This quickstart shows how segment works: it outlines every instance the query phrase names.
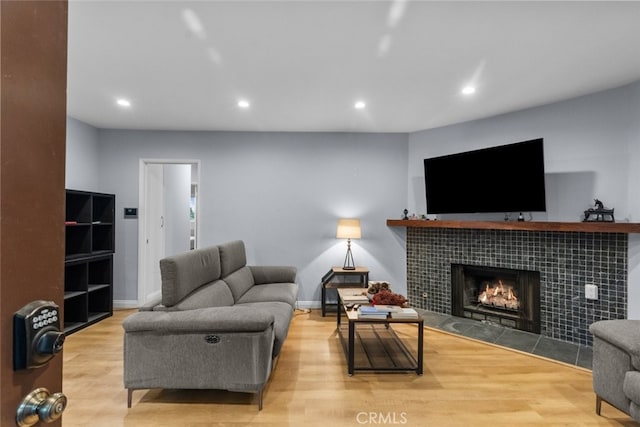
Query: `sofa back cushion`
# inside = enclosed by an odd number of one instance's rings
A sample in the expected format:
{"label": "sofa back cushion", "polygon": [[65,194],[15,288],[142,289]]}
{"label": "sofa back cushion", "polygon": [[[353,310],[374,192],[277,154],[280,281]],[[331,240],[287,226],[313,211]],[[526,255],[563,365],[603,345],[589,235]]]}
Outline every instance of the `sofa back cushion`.
{"label": "sofa back cushion", "polygon": [[219,245],[218,247],[220,255],[221,273],[221,277],[224,278],[229,275],[238,270],[246,265],[246,255],[244,243],[240,240],[236,240]]}
{"label": "sofa back cushion", "polygon": [[229,287],[224,281],[220,280],[215,281],[201,286],[174,305],[170,307],[165,307],[163,311],[169,311],[190,310],[211,307],[221,307],[234,305],[234,299]]}
{"label": "sofa back cushion", "polygon": [[248,266],[245,266],[235,271],[222,279],[229,287],[233,296],[235,302],[237,303],[242,296],[251,288],[254,286],[254,280],[252,272]]}
{"label": "sofa back cushion", "polygon": [[165,258],[160,261],[160,265],[162,280],[162,304],[166,307],[172,307],[188,295],[201,286],[219,279],[221,275],[220,253],[218,247],[213,246],[205,248],[198,249]]}

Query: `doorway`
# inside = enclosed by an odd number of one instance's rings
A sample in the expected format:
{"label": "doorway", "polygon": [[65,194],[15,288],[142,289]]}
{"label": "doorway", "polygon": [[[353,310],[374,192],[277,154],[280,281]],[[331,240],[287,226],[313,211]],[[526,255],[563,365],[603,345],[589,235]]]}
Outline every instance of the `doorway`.
{"label": "doorway", "polygon": [[138,249],[139,253],[138,278],[138,306],[161,297],[161,279],[159,265],[159,260],[165,257],[197,248],[198,234],[199,178],[200,160],[160,159],[141,159],[140,163]]}

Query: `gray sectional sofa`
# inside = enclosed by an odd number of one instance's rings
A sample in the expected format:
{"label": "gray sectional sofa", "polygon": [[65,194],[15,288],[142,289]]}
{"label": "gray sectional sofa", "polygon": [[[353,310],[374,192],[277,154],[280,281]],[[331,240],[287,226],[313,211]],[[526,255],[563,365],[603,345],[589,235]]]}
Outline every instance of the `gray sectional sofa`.
{"label": "gray sectional sofa", "polygon": [[161,260],[162,299],[148,304],[124,320],[124,384],[128,391],[128,407],[131,407],[132,391],[140,389],[160,388],[169,389],[216,389],[257,393],[259,409],[262,409],[262,392],[285,340],[293,314],[297,297],[296,271],[295,267],[267,266],[247,266],[245,248],[243,241],[233,241],[221,245],[198,249]]}

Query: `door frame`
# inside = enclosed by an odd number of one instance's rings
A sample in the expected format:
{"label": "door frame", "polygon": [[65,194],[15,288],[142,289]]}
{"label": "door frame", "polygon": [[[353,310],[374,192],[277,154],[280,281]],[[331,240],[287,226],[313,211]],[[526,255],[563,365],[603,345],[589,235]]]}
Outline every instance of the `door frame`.
{"label": "door frame", "polygon": [[[171,159],[141,158],[139,161],[139,189],[138,193],[139,197],[138,207],[138,263],[137,267],[138,271],[137,304],[141,306],[145,304],[146,288],[146,272],[147,254],[145,242],[145,234],[147,218],[146,213],[146,195],[147,187],[146,166],[152,164],[187,164],[196,166],[195,179],[200,190],[201,184],[200,180],[201,172],[201,161],[198,159]],[[197,237],[200,233],[199,208],[201,204],[201,191],[198,192],[198,201],[196,205],[196,242],[198,241]]]}

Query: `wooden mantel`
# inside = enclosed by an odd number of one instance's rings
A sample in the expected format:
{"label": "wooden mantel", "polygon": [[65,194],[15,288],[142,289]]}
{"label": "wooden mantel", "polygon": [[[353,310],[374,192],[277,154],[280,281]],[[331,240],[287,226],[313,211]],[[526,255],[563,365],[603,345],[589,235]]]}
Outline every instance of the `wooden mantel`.
{"label": "wooden mantel", "polygon": [[588,222],[542,222],[526,221],[522,222],[514,221],[490,221],[436,220],[401,220],[387,219],[387,226],[394,227],[437,228],[473,229],[511,230],[530,231],[546,231],[579,232],[620,233],[640,233],[640,223]]}

